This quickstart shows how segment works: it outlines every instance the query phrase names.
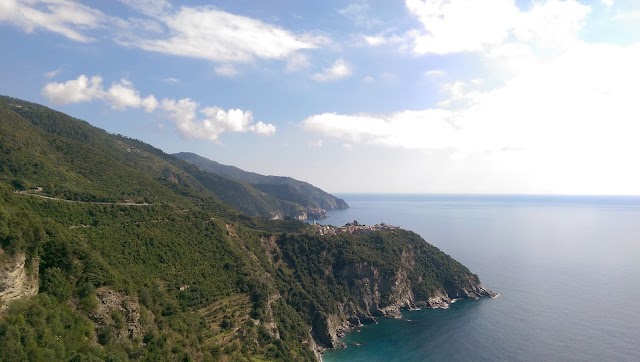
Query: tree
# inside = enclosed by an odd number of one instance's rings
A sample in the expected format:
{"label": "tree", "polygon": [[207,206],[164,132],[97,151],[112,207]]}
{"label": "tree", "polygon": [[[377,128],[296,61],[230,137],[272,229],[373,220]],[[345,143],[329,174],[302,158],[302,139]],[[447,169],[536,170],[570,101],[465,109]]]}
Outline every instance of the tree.
{"label": "tree", "polygon": [[65,276],[64,272],[59,268],[55,267],[46,269],[43,273],[41,285],[41,290],[47,293],[56,298],[60,301],[63,302],[67,300],[71,297],[72,293],[71,285]]}

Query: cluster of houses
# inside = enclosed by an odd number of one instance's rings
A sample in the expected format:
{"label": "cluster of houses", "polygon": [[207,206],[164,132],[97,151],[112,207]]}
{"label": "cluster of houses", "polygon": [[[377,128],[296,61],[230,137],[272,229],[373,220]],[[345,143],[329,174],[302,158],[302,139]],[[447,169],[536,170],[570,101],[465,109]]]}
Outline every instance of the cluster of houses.
{"label": "cluster of houses", "polygon": [[390,230],[399,229],[399,227],[385,224],[385,223],[376,224],[372,226],[368,226],[360,224],[356,221],[352,222],[353,223],[348,223],[341,227],[337,227],[329,225],[321,225],[314,222],[313,226],[320,235],[352,234],[361,234],[375,231],[384,230]]}
{"label": "cluster of houses", "polygon": [[322,219],[327,217],[327,213],[325,209],[319,208],[309,208],[307,211],[307,218],[314,219]]}

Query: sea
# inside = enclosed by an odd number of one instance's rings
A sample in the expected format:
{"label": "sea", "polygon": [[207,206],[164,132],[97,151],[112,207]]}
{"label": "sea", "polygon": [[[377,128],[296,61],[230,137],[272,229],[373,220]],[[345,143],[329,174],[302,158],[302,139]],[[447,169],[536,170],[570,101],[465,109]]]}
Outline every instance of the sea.
{"label": "sea", "polygon": [[351,207],[345,210],[332,210],[327,218],[317,222],[338,226],[354,221],[368,225],[384,222],[417,232],[427,241],[462,263],[479,276],[484,286],[500,294],[499,298],[459,301],[444,310],[405,311],[401,320],[380,318],[377,324],[366,325],[347,334],[343,340],[348,348],[326,351],[323,357],[324,362],[351,361],[640,361],[640,197],[473,195],[419,195],[341,194]]}

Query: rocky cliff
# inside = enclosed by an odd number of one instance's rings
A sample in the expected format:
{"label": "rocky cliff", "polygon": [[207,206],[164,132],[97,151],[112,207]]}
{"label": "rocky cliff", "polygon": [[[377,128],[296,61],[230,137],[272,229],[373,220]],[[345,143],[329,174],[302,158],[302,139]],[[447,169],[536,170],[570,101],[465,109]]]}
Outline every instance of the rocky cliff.
{"label": "rocky cliff", "polygon": [[27,266],[26,256],[22,253],[11,256],[4,254],[0,248],[0,311],[3,311],[11,301],[35,295],[38,293],[38,273],[37,262],[33,262],[32,265]]}
{"label": "rocky cliff", "polygon": [[311,237],[303,236],[293,239],[279,239],[277,243],[279,251],[270,251],[271,255],[282,254],[282,259],[291,269],[295,269],[295,277],[304,287],[304,292],[289,291],[291,305],[304,305],[310,318],[311,334],[319,350],[341,347],[340,337],[353,328],[368,323],[375,323],[378,317],[401,318],[401,310],[413,310],[421,308],[447,308],[452,301],[458,299],[477,299],[483,297],[494,297],[498,294],[483,288],[478,277],[461,264],[425,241],[415,233],[399,229],[390,229],[361,234],[324,235]]}
{"label": "rocky cliff", "polygon": [[347,283],[352,300],[338,304],[339,313],[321,317],[314,324],[313,334],[316,338],[320,347],[329,348],[343,347],[343,343],[338,340],[348,331],[363,324],[376,323],[376,317],[382,317],[401,318],[401,310],[416,310],[422,308],[439,308],[446,309],[456,299],[472,299],[476,300],[482,297],[496,297],[497,293],[486,289],[476,280],[472,277],[465,280],[463,287],[440,288],[433,291],[428,298],[416,298],[415,281],[409,280],[408,263],[390,276],[385,276],[376,267],[367,263],[348,265],[338,273]]}

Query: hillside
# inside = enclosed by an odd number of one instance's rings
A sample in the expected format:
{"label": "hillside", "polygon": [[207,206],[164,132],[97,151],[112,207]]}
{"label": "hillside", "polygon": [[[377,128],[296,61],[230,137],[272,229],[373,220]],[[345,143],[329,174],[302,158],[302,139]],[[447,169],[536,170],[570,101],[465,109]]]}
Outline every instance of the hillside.
{"label": "hillside", "polygon": [[266,176],[251,172],[245,171],[233,166],[224,165],[192,153],[184,152],[174,154],[176,157],[193,164],[202,170],[247,183],[277,199],[295,203],[303,206],[308,209],[322,209],[327,210],[348,208],[348,204],[343,200],[327,193],[311,184],[288,177],[276,176]]}
{"label": "hillside", "polygon": [[[200,170],[190,164],[141,142],[117,135],[111,135],[84,122],[35,104],[2,96],[0,114],[5,121],[0,127],[0,145],[5,151],[0,177],[20,188],[42,187],[47,194],[76,200],[95,201],[113,201],[132,200],[151,203],[158,199],[164,202],[181,202],[176,199],[175,191],[184,196],[190,194],[208,196],[206,202],[217,204],[223,202],[246,215],[280,219],[287,217],[301,219],[306,218],[306,209],[301,205],[275,198],[245,183]],[[174,190],[167,193],[167,187]]]}
{"label": "hillside", "polygon": [[[317,227],[293,220],[273,220],[245,215],[226,203],[220,184],[231,194],[252,200],[251,190],[242,183],[211,174],[141,142],[105,132],[81,121],[32,103],[4,97],[0,99],[0,323],[0,360],[102,360],[307,361],[319,359],[319,350],[338,346],[337,333],[358,324],[372,322],[379,316],[395,316],[400,308],[444,306],[452,298],[474,298],[491,295],[467,268],[411,232],[394,228],[353,234],[321,235]],[[266,198],[262,208],[273,207]],[[246,201],[247,205],[261,205],[253,201]]]}

